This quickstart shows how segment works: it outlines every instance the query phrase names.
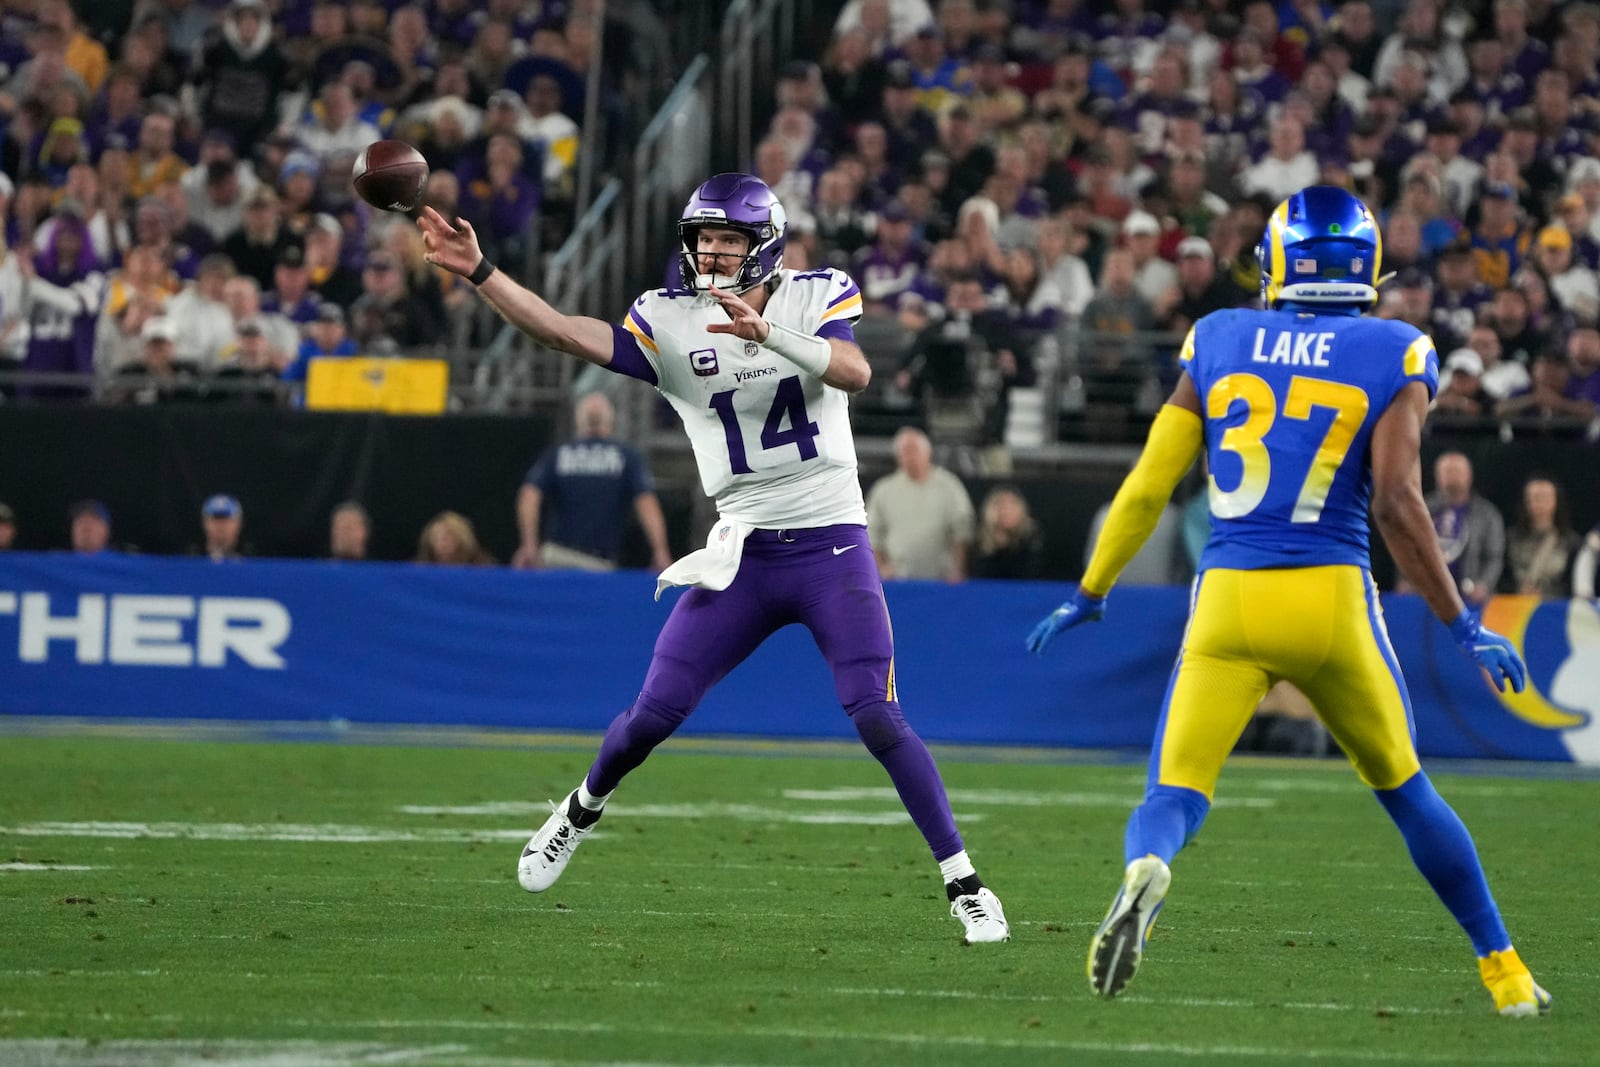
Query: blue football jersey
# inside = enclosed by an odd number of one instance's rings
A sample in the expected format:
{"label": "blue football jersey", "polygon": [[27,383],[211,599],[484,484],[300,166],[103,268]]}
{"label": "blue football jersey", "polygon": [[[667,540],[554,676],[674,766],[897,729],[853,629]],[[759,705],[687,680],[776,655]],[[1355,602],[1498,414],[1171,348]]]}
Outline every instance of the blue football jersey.
{"label": "blue football jersey", "polygon": [[1411,325],[1393,320],[1281,310],[1228,309],[1207,315],[1194,325],[1180,353],[1180,362],[1196,383],[1204,416],[1212,531],[1199,568],[1255,569],[1369,563],[1370,436],[1392,399],[1411,381],[1424,381],[1432,397],[1438,385],[1438,356],[1430,338]]}

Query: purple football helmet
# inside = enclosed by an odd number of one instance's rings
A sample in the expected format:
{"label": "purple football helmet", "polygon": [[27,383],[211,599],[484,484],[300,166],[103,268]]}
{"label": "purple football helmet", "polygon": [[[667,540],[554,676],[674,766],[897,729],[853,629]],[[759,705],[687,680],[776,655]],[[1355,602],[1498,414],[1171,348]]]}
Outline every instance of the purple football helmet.
{"label": "purple football helmet", "polygon": [[[767,184],[753,175],[730,172],[714,176],[699,186],[687,202],[678,224],[682,253],[682,272],[685,285],[703,291],[713,285],[742,293],[766,281],[781,267],[785,246],[787,219],[783,206]],[[731,228],[747,235],[751,243],[735,274],[700,274],[697,259],[697,234],[703,225]]]}

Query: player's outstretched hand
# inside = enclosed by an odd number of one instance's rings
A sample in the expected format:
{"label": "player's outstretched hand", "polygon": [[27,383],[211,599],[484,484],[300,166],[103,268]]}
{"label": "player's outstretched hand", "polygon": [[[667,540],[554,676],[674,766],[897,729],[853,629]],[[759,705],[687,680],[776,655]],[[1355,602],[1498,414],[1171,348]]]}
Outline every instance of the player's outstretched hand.
{"label": "player's outstretched hand", "polygon": [[426,261],[463,276],[470,276],[483,257],[479,243],[471,224],[464,219],[458,219],[453,223],[442,216],[431,205],[423,208],[416,222],[423,235]]}
{"label": "player's outstretched hand", "polygon": [[1029,652],[1039,655],[1057,634],[1088,621],[1098,621],[1104,616],[1105,598],[1086,595],[1080,588],[1069,599],[1038,623],[1028,635],[1026,646]]}
{"label": "player's outstretched hand", "polygon": [[739,295],[713,286],[708,291],[723,307],[730,319],[728,324],[714,323],[706,325],[707,332],[735,335],[743,339],[762,343],[767,339],[771,328],[762,315],[749,306]]}
{"label": "player's outstretched hand", "polygon": [[1522,692],[1526,685],[1527,672],[1525,663],[1514,645],[1505,637],[1482,626],[1477,617],[1468,610],[1464,610],[1449,626],[1452,636],[1461,648],[1476,661],[1499,691],[1504,692],[1508,683],[1514,692]]}

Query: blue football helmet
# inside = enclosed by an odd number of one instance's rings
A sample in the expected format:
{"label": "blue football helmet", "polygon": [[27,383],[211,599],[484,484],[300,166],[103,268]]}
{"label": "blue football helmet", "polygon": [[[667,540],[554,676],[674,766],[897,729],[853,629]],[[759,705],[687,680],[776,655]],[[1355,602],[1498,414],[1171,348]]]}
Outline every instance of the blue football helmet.
{"label": "blue football helmet", "polygon": [[1261,293],[1264,306],[1271,309],[1285,302],[1368,307],[1377,302],[1382,241],[1377,220],[1367,206],[1349,191],[1333,186],[1310,186],[1284,200],[1272,213],[1257,251],[1261,272]]}
{"label": "blue football helmet", "polygon": [[[683,281],[691,288],[703,291],[712,286],[742,293],[766,281],[781,267],[786,241],[787,218],[784,208],[769,186],[759,178],[749,174],[730,172],[714,176],[699,186],[688,200],[678,224],[681,246]],[[700,274],[697,256],[697,236],[700,228],[707,224],[741,231],[749,238],[749,248],[735,273]]]}

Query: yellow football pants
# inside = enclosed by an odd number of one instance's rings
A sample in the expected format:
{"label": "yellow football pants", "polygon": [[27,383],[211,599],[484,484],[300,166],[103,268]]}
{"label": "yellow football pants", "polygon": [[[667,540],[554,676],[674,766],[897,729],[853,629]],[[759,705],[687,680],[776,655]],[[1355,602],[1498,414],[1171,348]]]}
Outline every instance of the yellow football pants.
{"label": "yellow football pants", "polygon": [[1418,771],[1409,699],[1384,625],[1375,587],[1368,572],[1353,565],[1267,570],[1208,569],[1199,578],[1182,652],[1170,683],[1151,759],[1156,784],[1193,789],[1210,799],[1223,764],[1268,688],[1285,678],[1304,692],[1368,787],[1395,789]]}

